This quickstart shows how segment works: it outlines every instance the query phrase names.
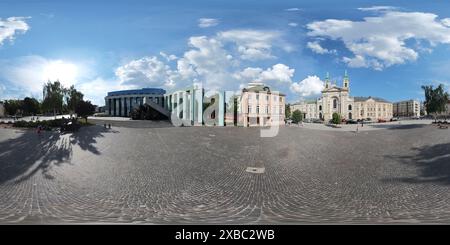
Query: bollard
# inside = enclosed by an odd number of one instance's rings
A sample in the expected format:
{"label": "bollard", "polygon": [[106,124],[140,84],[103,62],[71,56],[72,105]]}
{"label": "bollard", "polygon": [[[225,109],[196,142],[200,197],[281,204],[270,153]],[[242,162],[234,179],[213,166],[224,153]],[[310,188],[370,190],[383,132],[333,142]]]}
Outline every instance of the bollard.
{"label": "bollard", "polygon": [[104,128],[107,128],[107,126],[108,125],[104,124]]}
{"label": "bollard", "polygon": [[109,129],[111,129],[111,124],[108,124]]}

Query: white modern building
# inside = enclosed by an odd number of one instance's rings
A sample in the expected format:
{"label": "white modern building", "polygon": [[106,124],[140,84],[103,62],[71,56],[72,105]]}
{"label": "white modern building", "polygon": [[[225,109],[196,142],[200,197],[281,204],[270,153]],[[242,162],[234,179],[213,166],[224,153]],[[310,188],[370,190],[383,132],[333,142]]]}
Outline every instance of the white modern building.
{"label": "white modern building", "polygon": [[165,90],[157,88],[142,88],[144,89],[129,90],[125,90],[119,91],[109,92],[105,98],[105,113],[111,116],[125,117],[129,117],[132,110],[140,105],[142,105],[146,102],[152,102],[161,106],[165,103],[164,98]]}

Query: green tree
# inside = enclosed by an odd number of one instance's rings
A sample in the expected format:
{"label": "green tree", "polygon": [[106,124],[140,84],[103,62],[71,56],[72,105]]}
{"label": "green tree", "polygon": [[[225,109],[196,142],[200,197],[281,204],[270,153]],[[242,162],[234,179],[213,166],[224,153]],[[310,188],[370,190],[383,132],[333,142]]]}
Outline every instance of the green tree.
{"label": "green tree", "polygon": [[71,115],[75,112],[76,109],[78,104],[82,101],[84,96],[81,92],[77,91],[73,85],[68,89],[66,90],[65,91],[66,98],[65,96],[67,108]]}
{"label": "green tree", "polygon": [[16,115],[21,113],[23,101],[21,100],[6,100],[4,104],[5,112],[6,114],[11,116]]}
{"label": "green tree", "polygon": [[285,104],[285,116],[286,118],[290,118],[291,117],[291,113],[290,104]]}
{"label": "green tree", "polygon": [[22,103],[22,108],[23,114],[28,116],[38,114],[40,111],[40,103],[35,98],[25,97]]}
{"label": "green tree", "polygon": [[295,110],[292,114],[291,116],[293,123],[298,123],[302,121],[303,117],[303,113],[301,111],[297,110]]}
{"label": "green tree", "polygon": [[75,109],[75,114],[76,112],[77,116],[85,119],[87,124],[87,117],[92,115],[95,113],[95,109],[94,105],[92,105],[90,101],[80,101],[77,105]]}
{"label": "green tree", "polygon": [[43,101],[42,106],[43,110],[47,112],[52,111],[55,116],[57,112],[62,113],[63,109],[63,100],[65,92],[65,90],[62,84],[61,84],[58,79],[57,81],[53,82],[48,81],[45,85],[44,83],[43,92]]}
{"label": "green tree", "polygon": [[332,119],[332,123],[335,124],[340,124],[341,122],[341,116],[340,114],[335,112],[334,114],[333,112]]}
{"label": "green tree", "polygon": [[438,114],[444,112],[446,109],[446,103],[447,105],[449,98],[449,94],[443,90],[445,89],[441,83],[437,88],[434,89],[432,85],[426,86],[422,86],[423,91],[424,89],[425,97],[425,101],[424,103],[427,113],[432,114],[436,120],[437,113]]}

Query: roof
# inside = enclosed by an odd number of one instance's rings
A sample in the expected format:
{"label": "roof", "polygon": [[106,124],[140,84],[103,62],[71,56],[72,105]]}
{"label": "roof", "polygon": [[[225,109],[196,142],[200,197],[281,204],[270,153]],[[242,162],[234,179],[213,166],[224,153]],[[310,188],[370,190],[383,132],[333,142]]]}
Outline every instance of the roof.
{"label": "roof", "polygon": [[372,99],[376,101],[377,102],[388,103],[392,103],[382,98],[377,97],[373,97],[369,96],[370,97],[354,97],[354,101],[357,102],[368,101],[366,100]]}
{"label": "roof", "polygon": [[[250,86],[241,90],[244,92],[253,92],[257,93],[261,92],[265,92],[269,94],[271,94],[271,91],[269,87],[262,84],[257,84],[259,85],[251,86]],[[281,96],[285,96],[284,94],[280,93],[278,94]]]}
{"label": "roof", "polygon": [[108,92],[107,96],[111,96],[130,95],[134,95],[153,94],[158,94],[162,95],[166,93],[167,92],[163,89],[157,88],[144,88],[140,89],[128,90],[124,90],[118,91]]}

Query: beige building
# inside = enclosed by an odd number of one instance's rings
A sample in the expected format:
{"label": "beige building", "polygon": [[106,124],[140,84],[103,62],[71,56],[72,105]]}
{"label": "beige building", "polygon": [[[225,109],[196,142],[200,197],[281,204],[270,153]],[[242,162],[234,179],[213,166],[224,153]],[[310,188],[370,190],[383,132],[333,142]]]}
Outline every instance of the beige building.
{"label": "beige building", "polygon": [[380,98],[374,97],[350,97],[350,81],[346,72],[345,74],[342,87],[338,87],[336,83],[332,84],[329,79],[329,75],[326,76],[325,87],[322,91],[322,96],[314,101],[302,102],[291,105],[291,112],[298,110],[304,113],[304,119],[320,119],[326,122],[332,119],[333,112],[341,115],[342,118],[356,120],[369,118],[372,120],[390,120],[392,117],[393,107],[392,103]]}
{"label": "beige building", "polygon": [[247,126],[259,126],[282,125],[284,124],[285,116],[285,95],[277,92],[272,92],[269,87],[261,83],[249,83],[248,87],[243,89],[239,101],[238,112],[239,118],[238,120],[240,125]]}
{"label": "beige building", "polygon": [[393,116],[396,117],[420,117],[420,102],[416,100],[405,100],[407,101],[402,101],[394,103],[393,106]]}

